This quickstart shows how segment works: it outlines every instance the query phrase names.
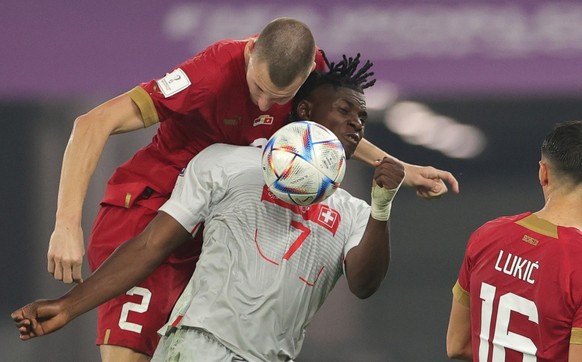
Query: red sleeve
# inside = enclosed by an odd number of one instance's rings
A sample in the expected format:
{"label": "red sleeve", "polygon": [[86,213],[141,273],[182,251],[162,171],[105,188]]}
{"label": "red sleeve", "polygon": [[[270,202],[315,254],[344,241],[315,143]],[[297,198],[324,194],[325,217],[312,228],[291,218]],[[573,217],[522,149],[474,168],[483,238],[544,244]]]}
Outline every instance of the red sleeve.
{"label": "red sleeve", "polygon": [[472,261],[473,253],[472,254],[473,247],[478,241],[480,234],[480,229],[477,229],[470,237],[467,245],[463,261],[459,272],[458,281],[459,286],[469,293],[470,289],[470,281],[472,265]]}
{"label": "red sleeve", "polygon": [[140,85],[151,97],[159,116],[160,121],[180,115],[187,115],[202,107],[207,107],[213,103],[216,96],[216,88],[220,86],[225,63],[232,59],[230,52],[221,51],[220,42],[212,45],[203,51],[179,65],[171,72],[167,74],[162,78],[144,83]]}
{"label": "red sleeve", "polygon": [[316,49],[315,60],[316,66],[315,70],[326,71],[328,70],[323,56],[322,51],[321,49],[317,47]]}

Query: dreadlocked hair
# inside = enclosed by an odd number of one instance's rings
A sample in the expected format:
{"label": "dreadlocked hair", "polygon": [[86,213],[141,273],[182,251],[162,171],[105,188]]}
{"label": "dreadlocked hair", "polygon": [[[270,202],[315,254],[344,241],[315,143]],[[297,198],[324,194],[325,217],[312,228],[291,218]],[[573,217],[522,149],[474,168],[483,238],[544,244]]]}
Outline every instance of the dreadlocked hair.
{"label": "dreadlocked hair", "polygon": [[368,81],[368,77],[373,76],[375,72],[367,72],[374,65],[368,59],[361,69],[357,70],[360,63],[361,54],[359,52],[355,58],[342,55],[343,60],[337,63],[330,63],[324,52],[321,51],[323,57],[329,69],[328,73],[323,76],[328,77],[330,82],[342,87],[348,87],[363,93],[363,89],[373,86],[376,82],[376,79],[372,79]]}
{"label": "dreadlocked hair", "polygon": [[358,70],[361,54],[359,53],[354,57],[348,57],[342,54],[342,60],[337,63],[330,63],[323,50],[320,50],[328,69],[328,72],[320,71],[313,71],[298,91],[293,100],[293,114],[297,108],[298,103],[302,100],[307,99],[310,93],[316,88],[322,85],[330,85],[337,89],[342,87],[351,89],[364,94],[363,90],[372,86],[376,83],[376,79],[367,79],[375,74],[369,71],[373,64],[368,59],[363,66]]}

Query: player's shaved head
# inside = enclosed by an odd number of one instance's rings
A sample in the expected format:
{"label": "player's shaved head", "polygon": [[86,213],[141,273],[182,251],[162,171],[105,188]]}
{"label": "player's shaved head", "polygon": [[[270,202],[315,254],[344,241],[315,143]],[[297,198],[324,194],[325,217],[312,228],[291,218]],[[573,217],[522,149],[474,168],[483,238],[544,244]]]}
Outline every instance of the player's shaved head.
{"label": "player's shaved head", "polygon": [[261,32],[255,44],[252,55],[256,62],[265,62],[268,66],[269,76],[274,85],[278,87],[287,87],[300,76],[305,78],[313,67],[315,56],[315,42],[313,34],[307,25],[297,20],[290,18],[282,17],[271,21]]}

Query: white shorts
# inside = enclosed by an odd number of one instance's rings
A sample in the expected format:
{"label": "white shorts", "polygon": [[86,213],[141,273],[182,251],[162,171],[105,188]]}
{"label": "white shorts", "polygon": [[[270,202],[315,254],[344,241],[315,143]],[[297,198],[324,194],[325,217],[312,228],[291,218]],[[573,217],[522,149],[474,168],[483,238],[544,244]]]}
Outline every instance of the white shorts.
{"label": "white shorts", "polygon": [[187,327],[183,326],[176,329],[167,335],[162,337],[158,345],[152,358],[151,362],[167,362],[171,361],[190,362],[246,362],[246,360],[229,349],[221,343],[211,334],[199,328]]}

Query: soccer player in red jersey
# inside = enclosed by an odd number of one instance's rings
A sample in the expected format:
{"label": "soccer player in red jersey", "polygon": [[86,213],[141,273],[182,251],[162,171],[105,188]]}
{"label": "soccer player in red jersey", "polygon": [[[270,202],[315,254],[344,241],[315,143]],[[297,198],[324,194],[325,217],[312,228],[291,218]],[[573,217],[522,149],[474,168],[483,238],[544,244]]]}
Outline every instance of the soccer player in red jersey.
{"label": "soccer player in red jersey", "polygon": [[539,167],[539,180],[544,194],[545,206],[535,213],[528,212],[513,216],[501,217],[486,223],[475,231],[469,240],[457,282],[453,289],[453,300],[447,336],[447,352],[450,358],[484,362],[510,361],[565,362],[582,361],[582,121],[558,123],[542,143]]}
{"label": "soccer player in red jersey", "polygon": [[[257,35],[244,40],[225,40],[217,42],[177,67],[162,78],[145,83],[100,105],[76,119],[63,159],[55,225],[48,248],[48,271],[57,279],[68,283],[82,281],[81,265],[84,253],[83,232],[81,227],[82,209],[88,186],[109,135],[133,131],[159,123],[159,129],[151,142],[118,168],[108,182],[88,243],[88,261],[93,272],[122,243],[140,233],[156,214],[159,207],[168,199],[178,174],[193,156],[211,144],[222,143],[247,146],[257,140],[269,138],[285,121],[291,109],[289,102],[313,69],[324,69],[324,62],[316,47],[312,33],[305,24],[290,18],[279,18],[271,22]],[[103,361],[148,361],[158,341],[157,331],[166,321],[173,304],[193,272],[200,249],[201,237],[200,231],[193,241],[174,253],[140,285],[98,309],[98,343]],[[406,185],[417,187],[418,195],[430,197],[432,190],[438,194],[448,191],[442,179],[457,193],[459,184],[450,173],[430,167],[422,167],[406,164]],[[386,154],[363,139],[354,157],[372,163]]]}
{"label": "soccer player in red jersey", "polygon": [[[404,164],[386,157],[376,165],[371,191],[371,206],[340,188],[323,202],[306,206],[290,205],[277,198],[265,184],[261,162],[262,148],[214,143],[197,154],[180,175],[170,198],[142,233],[122,245],[83,283],[76,286],[62,298],[36,301],[12,313],[22,341],[55,332],[76,317],[129,289],[149,274],[172,250],[186,242],[195,234],[201,222],[205,223],[204,246],[195,271],[164,329],[159,330],[163,337],[153,357],[153,361],[291,361],[298,356],[306,334],[305,329],[343,274],[352,293],[360,298],[367,298],[378,289],[388,270],[391,255],[389,221],[392,202],[404,178]],[[345,58],[340,63],[329,63],[329,72],[312,72],[293,100],[294,113],[289,119],[315,120],[337,136],[348,159],[354,153],[364,134],[367,111],[364,90],[375,83],[368,71],[373,65],[368,61],[359,69],[360,56]]]}

